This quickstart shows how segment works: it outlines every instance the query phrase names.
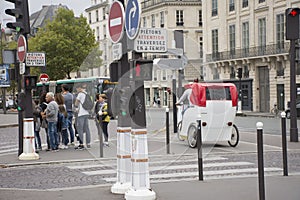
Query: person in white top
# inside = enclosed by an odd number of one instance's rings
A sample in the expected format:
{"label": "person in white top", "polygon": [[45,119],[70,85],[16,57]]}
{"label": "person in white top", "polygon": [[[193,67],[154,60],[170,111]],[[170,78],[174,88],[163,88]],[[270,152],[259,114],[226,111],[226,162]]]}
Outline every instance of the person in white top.
{"label": "person in white top", "polygon": [[191,103],[190,96],[192,92],[192,86],[194,83],[198,83],[198,79],[194,79],[194,82],[187,85],[186,84],[186,89],[180,98],[176,103],[176,105],[182,105],[185,100],[188,100],[189,105],[194,105]]}
{"label": "person in white top", "polygon": [[83,133],[86,133],[86,142],[87,148],[90,148],[90,142],[91,138],[89,126],[88,122],[89,116],[89,111],[85,110],[82,105],[84,101],[87,96],[86,95],[85,86],[81,84],[79,84],[76,88],[78,94],[75,101],[75,106],[78,107],[78,116],[77,123],[76,125],[79,136],[79,146],[75,147],[75,149],[80,149],[78,150],[84,149],[83,140]]}

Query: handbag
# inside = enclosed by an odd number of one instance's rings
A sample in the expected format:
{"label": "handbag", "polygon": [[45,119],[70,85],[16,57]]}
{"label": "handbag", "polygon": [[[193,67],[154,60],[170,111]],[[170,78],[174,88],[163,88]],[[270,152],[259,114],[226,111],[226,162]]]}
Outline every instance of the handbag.
{"label": "handbag", "polygon": [[48,124],[47,126],[47,122],[46,119],[43,119],[41,125],[42,128],[47,128]]}

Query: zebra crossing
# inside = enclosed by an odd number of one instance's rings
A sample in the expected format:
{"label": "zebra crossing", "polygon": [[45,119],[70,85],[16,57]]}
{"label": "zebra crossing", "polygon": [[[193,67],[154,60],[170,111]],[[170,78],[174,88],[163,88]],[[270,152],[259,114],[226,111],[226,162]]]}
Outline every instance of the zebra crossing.
{"label": "zebra crossing", "polygon": [[[198,162],[197,155],[183,155],[179,156],[170,156],[166,158],[157,156],[155,157],[150,157],[149,167],[150,179],[151,183],[181,181],[194,180],[198,179]],[[257,176],[257,168],[255,162],[243,161],[234,161],[225,156],[211,156],[203,158],[203,169],[204,179],[212,179],[235,178]],[[75,170],[87,176],[96,176],[101,179],[107,184],[113,184],[117,181],[116,176],[116,159],[109,159],[111,160],[100,161],[99,163],[70,165],[64,166],[71,170]],[[265,175],[277,175],[281,173],[282,169],[278,167],[265,167]]]}

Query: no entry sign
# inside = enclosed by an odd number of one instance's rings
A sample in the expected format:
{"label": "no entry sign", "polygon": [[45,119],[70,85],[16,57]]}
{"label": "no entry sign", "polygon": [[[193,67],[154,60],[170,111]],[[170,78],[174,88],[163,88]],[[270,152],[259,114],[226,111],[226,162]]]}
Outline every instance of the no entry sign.
{"label": "no entry sign", "polygon": [[25,61],[27,46],[26,42],[26,38],[22,35],[20,35],[18,39],[17,52],[18,59],[20,62],[24,62]]}
{"label": "no entry sign", "polygon": [[109,14],[108,22],[109,30],[109,34],[111,39],[113,43],[115,43],[119,42],[123,35],[124,29],[124,10],[123,5],[118,1],[116,1],[112,3]]}

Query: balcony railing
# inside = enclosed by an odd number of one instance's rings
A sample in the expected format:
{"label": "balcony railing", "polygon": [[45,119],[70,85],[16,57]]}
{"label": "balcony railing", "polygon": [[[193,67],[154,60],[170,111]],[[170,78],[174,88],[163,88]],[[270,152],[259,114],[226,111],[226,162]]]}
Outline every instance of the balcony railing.
{"label": "balcony railing", "polygon": [[174,2],[175,3],[182,2],[186,3],[193,2],[202,2],[202,0],[184,0],[180,1],[176,0],[142,0],[141,4],[142,6],[142,8],[146,8],[156,5],[160,3],[170,3]]}
{"label": "balcony railing", "polygon": [[219,52],[211,54],[207,54],[205,59],[209,62],[214,61],[228,60],[235,59],[251,57],[264,56],[269,55],[284,54],[289,52],[290,44],[289,42],[283,44],[279,45],[278,44],[262,46],[255,47],[243,49],[235,49],[235,51],[230,50],[232,51]]}

